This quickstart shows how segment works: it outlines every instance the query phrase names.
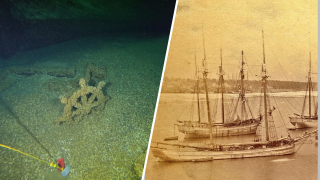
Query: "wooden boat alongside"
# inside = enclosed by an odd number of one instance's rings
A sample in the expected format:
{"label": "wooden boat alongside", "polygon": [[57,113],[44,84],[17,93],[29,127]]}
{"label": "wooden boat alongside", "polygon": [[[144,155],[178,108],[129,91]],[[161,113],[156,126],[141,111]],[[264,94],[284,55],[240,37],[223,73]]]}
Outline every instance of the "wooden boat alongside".
{"label": "wooden boat alongside", "polygon": [[[217,137],[232,136],[244,135],[251,134],[255,134],[260,122],[259,119],[250,119],[244,122],[243,120],[242,124],[234,126],[222,125],[215,125],[211,128],[213,136]],[[178,125],[178,130],[184,134],[184,139],[207,138],[211,137],[210,136],[210,132],[209,129],[210,125],[207,123],[197,123],[190,121],[185,121]]]}
{"label": "wooden boat alongside", "polygon": [[230,159],[245,158],[254,157],[277,156],[284,155],[293,154],[295,150],[295,145],[291,139],[284,139],[279,141],[267,142],[260,142],[244,144],[215,145],[206,147],[187,147],[183,145],[178,146],[181,148],[165,148],[151,147],[151,150],[154,156],[159,158],[164,161],[207,161],[223,159]]}
{"label": "wooden boat alongside", "polygon": [[[210,127],[214,137],[229,136],[234,136],[251,134],[255,134],[262,117],[254,118],[250,109],[246,97],[245,99],[244,78],[245,78],[243,64],[244,66],[243,55],[243,50],[242,53],[242,63],[240,73],[240,78],[241,82],[239,90],[239,95],[235,106],[230,114],[231,116],[228,118],[225,117],[224,98],[224,79],[223,75],[225,74],[222,68],[222,58],[221,59],[221,64],[219,67],[219,87],[217,93],[221,94],[221,104],[222,116],[220,121],[210,122],[214,125],[209,125],[208,120],[204,120],[200,116],[199,94],[197,94],[198,100],[198,121],[178,121],[178,124],[176,124],[180,133],[182,133],[181,139],[210,138]],[[203,80],[206,81],[207,71],[203,72]],[[238,116],[237,109],[239,104],[240,106],[240,112]],[[205,88],[206,96],[208,96],[207,88]],[[207,102],[207,109],[209,109],[209,102]],[[198,88],[198,81],[197,83],[197,90]],[[204,82],[204,83],[206,87],[206,82]],[[220,56],[222,57],[222,52]]]}
{"label": "wooden boat alongside", "polygon": [[[310,60],[308,76],[308,81],[307,85],[306,96],[305,96],[302,110],[301,114],[293,114],[296,116],[290,117],[290,123],[295,126],[295,128],[299,129],[304,128],[318,127],[318,113],[317,115],[318,108],[318,104],[315,104],[314,107],[314,114],[312,114],[312,103],[311,105],[312,99],[312,94],[311,94],[313,89],[312,85],[311,74],[311,52],[310,55]],[[308,115],[305,115],[304,113],[306,105],[306,101],[308,101]],[[315,102],[314,99],[313,102]]]}
{"label": "wooden boat alongside", "polygon": [[318,127],[318,117],[316,116],[303,116],[299,115],[301,116],[290,117],[290,121],[292,125],[294,125],[296,128],[297,129],[307,128]]}
{"label": "wooden boat alongside", "polygon": [[154,156],[159,158],[164,161],[185,161],[183,162],[192,161],[207,161],[223,159],[235,159],[242,158],[257,157],[276,156],[287,155],[295,153],[295,143],[300,142],[311,136],[313,134],[315,134],[317,144],[318,130],[313,131],[308,133],[306,132],[302,135],[293,139],[290,136],[273,141],[262,141],[243,143],[219,144],[194,144],[178,143],[153,142],[153,145],[151,146],[151,150]]}

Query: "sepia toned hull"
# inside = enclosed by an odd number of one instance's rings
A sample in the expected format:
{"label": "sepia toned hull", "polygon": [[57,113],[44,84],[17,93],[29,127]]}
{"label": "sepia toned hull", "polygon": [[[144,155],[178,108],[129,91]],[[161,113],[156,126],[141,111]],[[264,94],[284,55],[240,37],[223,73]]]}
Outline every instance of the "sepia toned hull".
{"label": "sepia toned hull", "polygon": [[316,117],[317,118],[313,118],[303,117],[305,118],[299,117],[290,117],[290,123],[295,126],[295,127],[299,129],[306,128],[318,127],[318,118]]}
{"label": "sepia toned hull", "polygon": [[[216,126],[212,127],[212,135],[216,137],[231,136],[235,136],[251,134],[255,134],[258,126],[259,126],[259,122],[255,121],[255,122],[246,125],[234,126],[224,127],[226,126]],[[205,138],[209,138],[210,136],[209,128],[208,126],[188,125],[182,124],[184,125],[178,125],[178,128],[179,132],[183,133],[183,138],[186,139]]]}
{"label": "sepia toned hull", "polygon": [[295,151],[295,146],[293,142],[292,144],[288,144],[277,147],[272,147],[257,149],[240,150],[230,151],[209,151],[204,150],[200,151],[193,148],[187,148],[167,149],[155,148],[151,148],[151,151],[154,156],[159,158],[164,161],[180,161],[184,162],[191,161],[208,161],[226,159],[232,159],[245,158],[258,157],[277,156],[293,154]]}

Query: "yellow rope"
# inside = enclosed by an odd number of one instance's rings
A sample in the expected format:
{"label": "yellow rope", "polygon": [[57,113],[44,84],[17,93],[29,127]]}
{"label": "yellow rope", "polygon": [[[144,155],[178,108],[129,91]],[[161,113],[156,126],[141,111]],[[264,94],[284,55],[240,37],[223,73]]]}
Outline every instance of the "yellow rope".
{"label": "yellow rope", "polygon": [[52,162],[50,163],[46,161],[42,160],[38,158],[23,152],[17,149],[12,148],[8,146],[1,144],[0,145],[1,146],[8,149],[18,152],[30,157],[42,162],[49,164],[50,167],[52,167],[60,169],[63,171],[63,168],[62,168],[58,166]]}

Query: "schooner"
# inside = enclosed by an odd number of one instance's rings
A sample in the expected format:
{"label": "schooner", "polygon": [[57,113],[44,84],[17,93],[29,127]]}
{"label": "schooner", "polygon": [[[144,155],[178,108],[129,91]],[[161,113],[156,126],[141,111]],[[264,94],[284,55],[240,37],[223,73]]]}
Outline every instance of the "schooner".
{"label": "schooner", "polygon": [[[245,76],[244,71],[243,50],[242,53],[242,59],[240,73],[240,80],[239,95],[236,103],[230,117],[227,119],[225,115],[224,94],[224,79],[223,75],[225,74],[222,68],[222,50],[221,53],[221,64],[219,67],[219,79],[218,83],[219,87],[217,92],[221,94],[221,109],[222,121],[213,121],[212,119],[213,115],[211,115],[210,110],[210,103],[208,100],[206,104],[208,113],[208,121],[203,120],[200,116],[199,95],[199,77],[197,80],[197,88],[198,104],[197,108],[198,112],[198,121],[178,121],[178,124],[177,124],[179,132],[183,133],[183,139],[202,138],[206,138],[210,137],[210,132],[211,130],[214,136],[233,136],[251,134],[255,134],[258,126],[259,126],[261,117],[254,118],[251,111],[247,100],[245,96],[244,81]],[[203,79],[205,87],[206,97],[208,96],[207,83],[207,77],[208,71],[206,68],[203,73]],[[237,114],[237,108],[240,103],[240,118]],[[248,108],[250,115],[250,117],[247,112]]]}
{"label": "schooner", "polygon": [[[292,154],[295,153],[295,142],[310,136],[311,133],[305,135],[297,139],[292,139],[289,134],[287,137],[278,139],[273,121],[272,112],[276,109],[270,109],[270,101],[268,100],[267,89],[267,80],[269,76],[267,74],[265,56],[264,43],[263,41],[263,55],[262,74],[263,100],[264,114],[261,114],[262,120],[260,128],[261,130],[259,136],[253,142],[243,143],[221,144],[217,144],[213,142],[213,128],[209,128],[210,136],[210,143],[206,144],[196,144],[178,143],[174,144],[161,142],[154,142],[157,146],[151,146],[150,150],[154,156],[166,161],[209,161],[217,159],[245,158],[250,157],[276,156]],[[208,111],[209,123],[208,127],[213,127],[214,125],[210,119],[210,111]],[[206,84],[206,76],[207,72],[205,68],[204,73],[204,81]],[[206,92],[206,101],[209,102],[208,94]],[[262,32],[262,39],[264,40],[263,30]],[[159,147],[162,145],[165,145],[169,147]]]}
{"label": "schooner", "polygon": [[[295,114],[295,116],[293,117],[289,117],[290,119],[291,124],[295,126],[297,128],[303,128],[318,127],[318,113],[317,115],[318,107],[318,103],[315,103],[314,108],[314,114],[312,114],[312,107],[311,103],[313,86],[312,87],[311,72],[311,53],[309,53],[310,59],[309,65],[308,80],[306,94],[304,100],[301,114]],[[304,114],[307,98],[308,100],[308,115],[306,115]]]}

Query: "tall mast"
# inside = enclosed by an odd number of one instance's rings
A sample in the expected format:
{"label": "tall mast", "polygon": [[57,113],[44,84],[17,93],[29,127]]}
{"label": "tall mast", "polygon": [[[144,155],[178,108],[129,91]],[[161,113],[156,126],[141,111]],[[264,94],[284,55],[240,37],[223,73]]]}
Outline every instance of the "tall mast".
{"label": "tall mast", "polygon": [[311,52],[309,52],[309,60],[310,58],[309,63],[309,67],[308,78],[308,82],[309,96],[309,116],[311,119],[311,84],[312,86],[311,77]]}
{"label": "tall mast", "polygon": [[224,112],[224,79],[223,77],[224,73],[222,69],[222,49],[220,49],[221,61],[221,66],[219,68],[219,77],[220,75],[219,79],[221,88],[222,104],[222,123],[226,122],[225,121]]}
{"label": "tall mast", "polygon": [[195,61],[196,73],[197,81],[196,79],[197,85],[196,83],[197,87],[196,91],[197,93],[197,98],[198,112],[198,119],[199,123],[201,123],[200,112],[200,107],[199,92],[199,79],[197,67],[196,60],[196,54],[195,56]]}
{"label": "tall mast", "polygon": [[204,70],[203,73],[203,77],[205,88],[206,96],[207,110],[208,116],[209,130],[210,136],[210,140],[211,144],[213,142],[212,131],[212,124],[210,110],[209,101],[207,85],[207,78],[208,70],[206,68],[206,63],[205,59],[206,61],[205,46],[204,40],[203,27],[203,21],[202,24],[202,30],[203,42],[204,58],[202,63],[203,65]]}
{"label": "tall mast", "polygon": [[204,36],[203,29],[203,20],[202,22],[202,30],[203,44],[204,57],[203,60],[203,67],[205,68],[206,65],[205,62],[206,57],[205,48]]}
{"label": "tall mast", "polygon": [[207,76],[208,72],[207,69],[204,69],[203,74],[204,83],[205,87],[206,97],[207,108],[208,118],[209,126],[210,140],[212,143],[212,124],[210,111],[209,102],[208,92],[207,85]]}
{"label": "tall mast", "polygon": [[262,79],[264,91],[263,90],[264,94],[264,107],[265,113],[264,117],[265,117],[266,134],[266,141],[269,141],[268,119],[267,104],[267,78],[268,78],[266,69],[265,56],[264,38],[264,34],[262,29],[263,48],[263,58],[262,75]]}
{"label": "tall mast", "polygon": [[246,119],[244,117],[245,106],[244,102],[245,104],[244,93],[244,83],[243,81],[245,77],[244,73],[243,64],[244,66],[243,55],[244,54],[242,50],[242,60],[240,73],[241,83],[241,91],[240,95],[241,99],[241,120],[242,120]]}

